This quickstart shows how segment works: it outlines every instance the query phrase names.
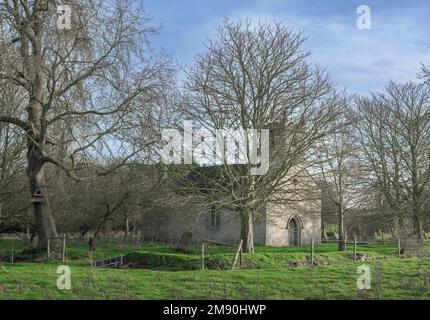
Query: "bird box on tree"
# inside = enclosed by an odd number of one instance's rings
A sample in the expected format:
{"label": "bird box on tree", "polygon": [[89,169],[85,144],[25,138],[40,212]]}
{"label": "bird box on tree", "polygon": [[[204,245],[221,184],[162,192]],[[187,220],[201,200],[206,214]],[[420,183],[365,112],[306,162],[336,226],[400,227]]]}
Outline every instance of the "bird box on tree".
{"label": "bird box on tree", "polygon": [[30,202],[35,203],[42,203],[46,202],[46,198],[42,190],[38,188],[37,188],[34,193],[30,200]]}

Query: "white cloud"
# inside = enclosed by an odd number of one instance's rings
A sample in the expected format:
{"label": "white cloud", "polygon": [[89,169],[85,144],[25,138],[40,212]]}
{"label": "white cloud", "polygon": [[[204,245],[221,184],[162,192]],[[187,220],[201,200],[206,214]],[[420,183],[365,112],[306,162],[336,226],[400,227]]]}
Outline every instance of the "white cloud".
{"label": "white cloud", "polygon": [[415,7],[407,8],[403,10],[380,7],[374,10],[372,6],[372,30],[357,30],[356,25],[357,16],[353,4],[348,15],[327,7],[321,13],[312,6],[312,10],[304,5],[303,1],[291,0],[287,2],[278,0],[265,0],[251,3],[246,7],[232,9],[224,8],[225,15],[220,16],[209,15],[203,22],[190,28],[183,26],[180,30],[181,44],[175,48],[175,54],[182,62],[192,63],[194,56],[204,49],[203,43],[209,38],[217,37],[215,27],[222,23],[226,15],[234,19],[249,18],[267,22],[280,21],[297,30],[303,30],[308,39],[305,43],[306,48],[312,51],[311,61],[327,68],[339,85],[346,88],[351,92],[366,94],[372,91],[381,90],[391,80],[402,82],[416,79],[416,75],[419,71],[421,62],[430,64],[430,56],[429,41],[430,27],[428,23],[424,23],[423,13]]}
{"label": "white cloud", "polygon": [[308,40],[305,44],[312,52],[310,59],[324,67],[332,74],[340,86],[345,87],[351,92],[366,94],[372,91],[381,90],[391,80],[402,82],[410,80],[416,80],[416,76],[420,69],[420,63],[430,63],[429,36],[430,32],[428,25],[421,23],[414,19],[414,12],[410,11],[407,16],[390,13],[374,15],[372,19],[372,30],[357,30],[355,21],[358,15],[344,16],[325,16],[311,17],[304,15],[285,14],[281,12],[277,14],[260,14],[251,10],[247,12],[241,12],[238,17],[251,17],[268,21],[279,20],[299,30],[304,29]]}

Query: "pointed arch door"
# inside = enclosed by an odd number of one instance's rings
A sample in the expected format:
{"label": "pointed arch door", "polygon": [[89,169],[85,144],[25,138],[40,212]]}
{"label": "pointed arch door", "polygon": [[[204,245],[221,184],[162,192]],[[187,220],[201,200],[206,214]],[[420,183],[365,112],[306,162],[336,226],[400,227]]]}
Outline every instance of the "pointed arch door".
{"label": "pointed arch door", "polygon": [[288,245],[291,246],[299,246],[300,244],[300,234],[301,230],[299,220],[298,222],[297,218],[294,217],[290,219],[288,225]]}

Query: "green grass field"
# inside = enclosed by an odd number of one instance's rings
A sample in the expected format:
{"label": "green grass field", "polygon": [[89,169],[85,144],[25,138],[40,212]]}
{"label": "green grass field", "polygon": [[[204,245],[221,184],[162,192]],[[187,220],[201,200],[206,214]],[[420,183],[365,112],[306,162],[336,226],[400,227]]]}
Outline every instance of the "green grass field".
{"label": "green grass field", "polygon": [[[7,262],[12,240],[14,244],[15,259],[19,260],[19,240],[0,239],[0,253],[3,257],[3,261],[0,265],[0,299],[430,299],[430,257],[398,259],[395,245],[385,244],[358,246],[358,253],[366,253],[372,256],[370,260],[363,262],[354,262],[351,258],[352,246],[348,246],[348,251],[343,253],[336,252],[336,244],[323,244],[315,247],[317,265],[313,267],[309,265],[309,246],[283,248],[257,247],[255,255],[244,255],[244,269],[231,271],[227,269],[235,253],[233,248],[209,246],[209,255],[206,261],[209,270],[198,270],[200,253],[198,248],[188,254],[178,252],[168,245],[145,243],[141,245],[122,245],[117,241],[106,242],[97,247],[95,258],[99,259],[112,257],[121,254],[133,253],[144,258],[145,269],[115,268],[95,268],[89,266],[85,245],[81,246],[71,243],[67,251],[68,259],[65,264],[71,268],[71,290],[58,290],[56,284],[58,276],[56,271],[61,262],[52,261],[44,263]],[[357,267],[363,264],[369,265],[372,272],[372,290],[356,290]]]}

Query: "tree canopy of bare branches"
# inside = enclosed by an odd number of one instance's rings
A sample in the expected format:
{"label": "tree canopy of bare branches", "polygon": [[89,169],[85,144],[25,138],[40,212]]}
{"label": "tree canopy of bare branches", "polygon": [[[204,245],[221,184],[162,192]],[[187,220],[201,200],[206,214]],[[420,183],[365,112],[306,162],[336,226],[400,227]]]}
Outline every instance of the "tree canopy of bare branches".
{"label": "tree canopy of bare branches", "polygon": [[[428,82],[420,83],[409,82],[401,84],[391,82],[383,93],[374,94],[369,98],[362,98],[358,100],[358,113],[360,117],[358,124],[359,138],[364,154],[370,181],[382,196],[383,200],[391,215],[390,219],[396,224],[399,233],[406,231],[407,235],[423,236],[423,221],[428,214],[428,201],[430,174],[430,89]],[[405,224],[406,220],[414,222],[410,231]]]}
{"label": "tree canopy of bare branches", "polygon": [[[98,163],[103,170],[96,173],[105,174],[123,164],[153,141],[150,137],[144,145],[130,144],[130,128],[145,120],[152,107],[160,101],[166,88],[170,85],[172,72],[167,59],[151,48],[150,39],[156,32],[139,1],[70,0],[60,3],[71,8],[70,28],[59,28],[56,22],[63,17],[56,12],[60,2],[50,0],[24,1],[5,0],[0,5],[0,79],[3,91],[6,87],[23,97],[18,110],[12,114],[8,112],[8,108],[1,107],[0,122],[13,125],[20,129],[27,142],[27,171],[31,194],[40,189],[48,198],[47,185],[44,172],[47,164],[51,164],[59,168],[69,176],[76,179],[80,178],[79,170]],[[45,250],[47,238],[58,238],[53,216],[48,201],[33,203],[39,238],[38,250]],[[121,159],[113,167],[109,165],[109,158]]]}
{"label": "tree canopy of bare branches", "polygon": [[[272,136],[272,141],[264,141],[262,134],[257,140],[261,143],[260,156],[264,151],[264,144],[270,145],[270,166],[267,174],[257,175],[250,174],[253,166],[250,162],[239,165],[231,165],[225,160],[221,166],[215,161],[197,169],[191,170],[193,178],[177,169],[172,176],[181,179],[180,188],[194,199],[199,199],[207,205],[225,207],[239,215],[242,221],[241,236],[244,241],[244,249],[248,252],[253,252],[253,224],[260,215],[262,207],[271,202],[287,204],[295,201],[299,188],[292,183],[297,177],[306,176],[308,166],[306,154],[312,144],[333,130],[332,124],[338,113],[340,104],[329,76],[317,67],[312,67],[306,60],[309,53],[302,49],[304,39],[302,34],[294,32],[279,23],[270,24],[254,23],[248,20],[236,22],[225,20],[218,30],[217,38],[208,42],[205,51],[197,57],[194,66],[187,70],[187,79],[184,86],[185,94],[182,111],[184,119],[192,120],[196,127],[205,129],[215,136],[217,129],[237,130],[260,129],[270,129]],[[251,159],[249,147],[244,159]]]}

